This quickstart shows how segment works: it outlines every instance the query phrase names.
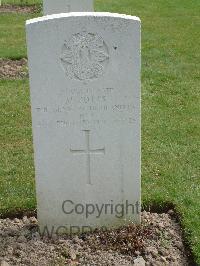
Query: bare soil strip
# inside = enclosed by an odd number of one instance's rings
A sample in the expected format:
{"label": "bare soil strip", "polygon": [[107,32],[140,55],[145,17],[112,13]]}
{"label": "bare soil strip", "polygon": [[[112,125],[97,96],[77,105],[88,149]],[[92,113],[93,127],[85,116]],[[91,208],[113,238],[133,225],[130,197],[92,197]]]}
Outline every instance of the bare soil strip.
{"label": "bare soil strip", "polygon": [[6,59],[1,59],[0,57],[0,79],[20,79],[27,78],[28,76],[28,70],[27,63],[27,59],[14,60]]}
{"label": "bare soil strip", "polygon": [[0,13],[38,13],[40,11],[37,5],[26,6],[14,5],[8,4],[4,4],[0,6]]}
{"label": "bare soil strip", "polygon": [[132,225],[115,230],[105,231],[96,231],[92,233],[75,236],[59,236],[55,235],[51,238],[40,235],[36,217],[27,218],[26,216],[21,219],[0,219],[0,261],[4,265],[30,265],[34,266],[39,265],[89,265],[93,266],[97,265],[102,266],[106,265],[127,266],[135,265],[164,266],[168,265],[179,266],[186,266],[190,265],[187,256],[187,251],[183,244],[180,225],[174,219],[171,211],[166,214],[162,214],[142,212],[142,226]]}

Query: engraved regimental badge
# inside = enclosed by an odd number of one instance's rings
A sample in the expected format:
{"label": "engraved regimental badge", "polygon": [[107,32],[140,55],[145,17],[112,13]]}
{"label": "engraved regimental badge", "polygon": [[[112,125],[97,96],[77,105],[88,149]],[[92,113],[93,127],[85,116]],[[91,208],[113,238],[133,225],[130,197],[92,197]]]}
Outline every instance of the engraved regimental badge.
{"label": "engraved regimental badge", "polygon": [[109,60],[109,55],[108,48],[104,41],[102,37],[97,34],[85,32],[81,32],[73,35],[70,40],[66,40],[62,48],[61,61],[63,67],[67,76],[72,79],[84,80],[88,80],[97,78],[101,76],[104,72]]}

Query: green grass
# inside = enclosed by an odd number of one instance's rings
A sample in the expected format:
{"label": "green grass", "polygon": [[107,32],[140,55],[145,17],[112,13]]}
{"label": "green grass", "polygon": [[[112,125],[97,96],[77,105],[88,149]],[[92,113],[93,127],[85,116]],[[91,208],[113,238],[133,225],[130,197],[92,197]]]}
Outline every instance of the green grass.
{"label": "green grass", "polygon": [[29,5],[42,4],[42,0],[2,0],[2,5],[6,4],[19,5]]}
{"label": "green grass", "polygon": [[0,196],[0,212],[2,213],[16,211],[16,209],[33,209],[35,205],[34,173],[33,162],[32,139],[31,134],[31,119],[30,115],[29,92],[28,81],[4,81],[0,80],[0,106],[1,110],[0,121]]}
{"label": "green grass", "polygon": [[[182,226],[198,263],[200,263],[200,171],[199,167],[200,157],[199,151],[200,137],[200,95],[199,91],[200,71],[200,46],[199,42],[200,30],[200,0],[154,0],[150,1],[146,0],[96,0],[96,10],[123,13],[139,16],[142,21],[142,194],[144,207],[152,204],[163,206],[167,203],[173,203],[182,218]],[[0,106],[1,110],[0,123],[0,185],[1,211],[20,209],[35,208],[34,175],[32,155],[31,127],[29,102],[28,83],[23,81],[0,81]],[[0,57],[22,57],[26,55],[24,36],[24,20],[31,16],[20,15],[0,15]]]}
{"label": "green grass", "polygon": [[1,14],[0,15],[0,58],[6,58],[17,59],[21,58],[26,57],[25,26],[25,22],[26,20],[37,16],[36,14],[15,14],[3,13]]}
{"label": "green grass", "polygon": [[[0,58],[5,58],[18,59],[23,58],[27,56],[26,48],[25,33],[25,24],[26,20],[36,17],[41,16],[41,14],[25,14],[5,13],[1,13],[0,16]],[[24,5],[30,5],[37,4],[38,6],[38,10],[40,9],[42,1],[38,0],[3,0],[1,5],[5,4]]]}

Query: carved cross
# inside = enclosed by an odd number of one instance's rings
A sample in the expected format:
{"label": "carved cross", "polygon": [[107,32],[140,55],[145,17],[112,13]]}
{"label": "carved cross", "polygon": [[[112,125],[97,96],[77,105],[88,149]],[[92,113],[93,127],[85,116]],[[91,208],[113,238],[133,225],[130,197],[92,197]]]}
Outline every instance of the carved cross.
{"label": "carved cross", "polygon": [[91,155],[100,155],[105,154],[105,147],[100,149],[94,149],[94,150],[90,148],[90,131],[88,130],[84,130],[85,134],[86,144],[86,149],[82,150],[78,150],[70,149],[71,152],[75,155],[86,155],[87,157],[87,174],[88,178],[87,183],[88,184],[92,185],[91,176]]}

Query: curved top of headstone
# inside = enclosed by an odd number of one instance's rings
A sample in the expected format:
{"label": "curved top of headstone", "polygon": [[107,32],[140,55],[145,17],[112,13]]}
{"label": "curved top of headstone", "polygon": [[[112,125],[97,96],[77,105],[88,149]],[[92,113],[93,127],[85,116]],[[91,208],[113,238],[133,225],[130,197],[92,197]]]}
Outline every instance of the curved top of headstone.
{"label": "curved top of headstone", "polygon": [[31,19],[26,21],[26,25],[29,25],[35,23],[43,22],[51,20],[64,18],[77,17],[101,17],[119,18],[128,20],[139,21],[140,23],[140,18],[135,16],[128,15],[115,13],[103,12],[71,12],[69,13],[64,13],[49,15],[41,17]]}

